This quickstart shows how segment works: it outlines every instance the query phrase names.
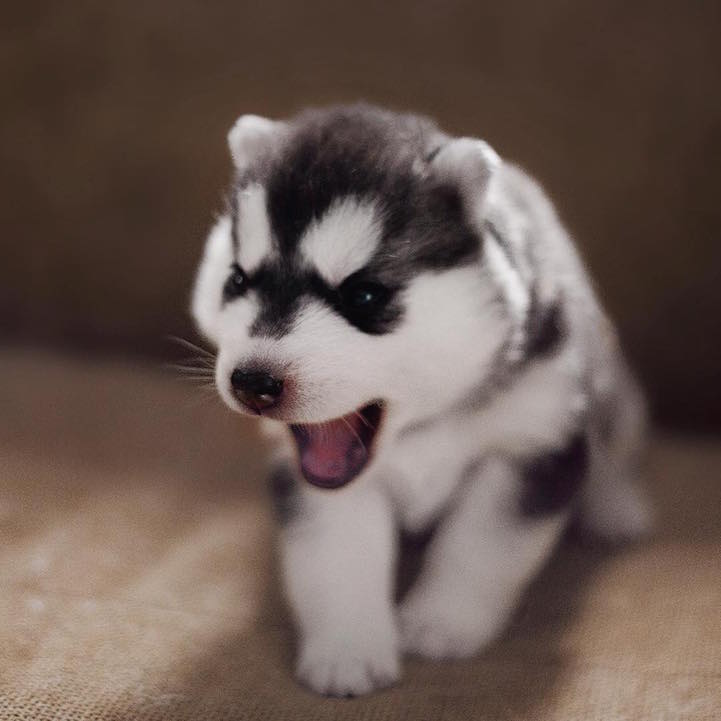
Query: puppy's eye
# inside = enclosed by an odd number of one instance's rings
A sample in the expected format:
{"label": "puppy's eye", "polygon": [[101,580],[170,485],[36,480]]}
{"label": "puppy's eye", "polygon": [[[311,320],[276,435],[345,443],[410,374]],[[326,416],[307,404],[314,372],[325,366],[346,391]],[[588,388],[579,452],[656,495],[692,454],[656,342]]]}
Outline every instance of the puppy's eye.
{"label": "puppy's eye", "polygon": [[339,290],[343,305],[348,309],[357,312],[371,312],[379,307],[387,300],[389,293],[388,289],[384,286],[377,283],[365,281],[346,281],[341,286]]}
{"label": "puppy's eye", "polygon": [[227,279],[223,288],[223,297],[224,301],[229,301],[242,295],[246,292],[248,284],[248,280],[246,275],[242,269],[236,263],[232,267],[230,276]]}
{"label": "puppy's eye", "polygon": [[368,272],[364,269],[344,279],[341,285],[334,291],[332,302],[335,309],[342,316],[352,325],[362,332],[375,335],[386,333],[402,313],[402,308],[396,298],[399,287],[389,287],[373,280],[368,279]]}

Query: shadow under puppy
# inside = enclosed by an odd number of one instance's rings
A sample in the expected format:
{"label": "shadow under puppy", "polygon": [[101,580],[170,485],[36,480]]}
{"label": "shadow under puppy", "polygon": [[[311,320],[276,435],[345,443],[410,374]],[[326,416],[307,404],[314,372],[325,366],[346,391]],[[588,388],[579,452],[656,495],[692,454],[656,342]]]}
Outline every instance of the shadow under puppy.
{"label": "shadow under puppy", "polygon": [[[573,245],[540,186],[478,139],[449,137],[428,119],[362,105],[307,111],[284,123],[243,115],[228,135],[235,168],[227,209],[209,234],[193,294],[193,314],[201,331],[217,348],[216,381],[221,396],[232,409],[258,416],[278,441],[272,477],[282,508],[281,553],[284,587],[300,633],[296,675],[310,688],[331,695],[360,695],[398,680],[401,650],[437,659],[473,655],[502,631],[518,600],[572,518],[608,538],[632,537],[645,529],[649,516],[634,477],[643,428],[643,403]],[[392,600],[398,529],[416,532],[437,523],[421,574],[398,609]]]}

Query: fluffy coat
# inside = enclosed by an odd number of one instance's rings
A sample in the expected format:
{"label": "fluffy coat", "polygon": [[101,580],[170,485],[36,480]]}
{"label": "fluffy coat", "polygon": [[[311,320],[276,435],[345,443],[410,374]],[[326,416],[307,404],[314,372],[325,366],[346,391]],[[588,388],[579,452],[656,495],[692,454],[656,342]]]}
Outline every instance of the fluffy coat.
{"label": "fluffy coat", "polygon": [[[610,539],[636,536],[648,527],[648,509],[635,483],[644,425],[643,400],[624,363],[612,325],[601,308],[580,259],[546,195],[527,174],[503,160],[481,139],[449,137],[428,119],[363,106],[308,111],[285,123],[243,115],[228,135],[235,171],[227,209],[209,235],[193,293],[193,314],[202,333],[217,346],[216,380],[221,396],[232,409],[258,415],[277,443],[271,479],[279,510],[282,573],[299,634],[297,677],[315,691],[335,695],[362,694],[398,680],[402,651],[438,659],[473,655],[500,633],[522,594],[572,519]],[[398,531],[436,528],[420,577],[398,607],[393,604]]]}

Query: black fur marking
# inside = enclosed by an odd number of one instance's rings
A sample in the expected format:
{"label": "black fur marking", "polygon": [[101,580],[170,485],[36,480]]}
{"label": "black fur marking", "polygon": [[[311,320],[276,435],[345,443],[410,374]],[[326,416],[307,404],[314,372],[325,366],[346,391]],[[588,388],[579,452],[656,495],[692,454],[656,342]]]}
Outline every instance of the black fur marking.
{"label": "black fur marking", "polygon": [[288,525],[298,514],[300,509],[299,484],[288,465],[280,465],[272,470],[269,479],[269,483],[274,512],[278,521],[282,525]]}
{"label": "black fur marking", "polygon": [[562,306],[559,300],[544,308],[540,308],[536,294],[532,293],[531,302],[526,322],[526,353],[528,358],[536,358],[546,356],[555,351],[561,344],[565,336],[565,326]]}
{"label": "black fur marking", "polygon": [[444,146],[445,145],[441,144],[436,147],[427,154],[425,159],[428,164],[432,163]]}
{"label": "black fur marking", "polygon": [[231,239],[234,257],[237,257],[238,249],[238,218],[239,212],[237,187],[234,185],[230,192],[228,193],[226,201],[227,211],[231,220]]}
{"label": "black fur marking", "polygon": [[224,304],[244,295],[247,290],[247,277],[241,268],[237,264],[233,264],[229,275],[223,287],[222,298]]}
{"label": "black fur marking", "polygon": [[502,235],[495,224],[487,220],[484,224],[485,230],[491,235],[507,258],[512,267],[517,268],[518,264],[511,247],[506,237]]}
{"label": "black fur marking", "polygon": [[250,286],[255,289],[259,297],[261,310],[250,330],[250,336],[257,336],[282,337],[291,327],[300,303],[301,296],[307,292],[306,278],[286,263],[282,263],[272,267],[265,265],[258,269],[253,275],[250,281]]}
{"label": "black fur marking", "polygon": [[[542,305],[539,299],[537,289],[532,286],[530,297],[530,306],[528,310],[525,326],[525,334],[526,338],[525,353],[527,360],[548,355],[557,349],[564,339],[565,331],[565,326],[561,301],[557,299],[548,305]],[[519,260],[515,257],[514,249],[495,224],[487,220],[484,224],[484,228],[493,238],[504,253],[512,267],[519,269]],[[535,258],[529,255],[529,259],[535,266]]]}
{"label": "black fur marking", "polygon": [[571,438],[564,448],[546,453],[528,462],[522,471],[523,490],[520,500],[520,511],[523,516],[531,518],[543,517],[560,511],[568,505],[575,497],[587,475],[589,460],[588,442],[585,434],[580,433]]}
{"label": "black fur marking", "polygon": [[[375,335],[392,331],[404,315],[399,293],[419,272],[445,270],[472,262],[478,257],[482,241],[468,221],[459,188],[418,171],[417,165],[428,153],[428,142],[438,143],[438,131],[430,123],[416,117],[400,116],[364,106],[301,114],[274,152],[236,181],[234,199],[248,179],[266,185],[267,207],[274,243],[280,258],[252,280],[263,308],[251,332],[279,336],[291,329],[302,293],[318,296],[359,330]],[[379,245],[367,267],[358,272],[369,282],[391,289],[373,313],[359,313],[344,304],[338,289],[332,289],[300,267],[298,245],[309,224],[321,218],[336,201],[351,197],[374,203],[383,225]]]}
{"label": "black fur marking", "polygon": [[[348,306],[340,289],[332,288],[314,271],[296,269],[286,262],[272,265],[265,264],[252,275],[248,282],[250,288],[255,288],[260,300],[261,311],[250,329],[250,336],[281,337],[289,331],[304,297],[320,299],[333,309],[349,323],[365,333],[376,335],[389,332],[402,317],[403,310],[397,299],[398,287],[383,286],[384,292],[383,298],[371,308],[359,309]],[[360,270],[353,278],[365,278],[365,272]]]}
{"label": "black fur marking", "polygon": [[425,559],[429,548],[438,528],[438,523],[436,519],[430,526],[420,531],[410,532],[402,529],[399,535],[395,599],[399,603],[402,599],[415,584],[422,572]]}
{"label": "black fur marking", "polygon": [[[313,118],[299,129],[291,138],[287,147],[273,167],[267,185],[267,205],[272,227],[282,253],[291,254],[309,224],[322,216],[336,199],[350,197],[384,199],[385,204],[394,209],[407,203],[413,178],[399,160],[397,169],[388,159],[388,130],[386,124],[373,117],[363,117],[345,109]],[[391,215],[394,228],[399,220]]]}

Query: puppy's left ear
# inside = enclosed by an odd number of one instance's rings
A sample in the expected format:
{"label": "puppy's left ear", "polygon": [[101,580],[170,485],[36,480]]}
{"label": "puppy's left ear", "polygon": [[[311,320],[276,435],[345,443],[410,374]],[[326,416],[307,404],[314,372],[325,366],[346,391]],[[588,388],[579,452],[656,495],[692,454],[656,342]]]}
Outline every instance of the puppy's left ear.
{"label": "puppy's left ear", "polygon": [[468,137],[463,137],[450,140],[443,145],[430,160],[429,171],[441,180],[450,182],[460,188],[461,193],[468,208],[477,211],[482,208],[491,183],[502,162],[495,150],[485,141]]}
{"label": "puppy's left ear", "polygon": [[228,134],[228,144],[235,166],[241,170],[245,168],[261,155],[280,135],[286,127],[284,123],[256,115],[247,114],[239,117]]}

